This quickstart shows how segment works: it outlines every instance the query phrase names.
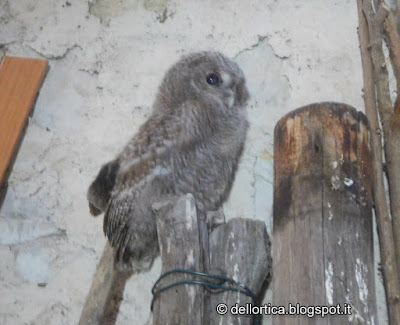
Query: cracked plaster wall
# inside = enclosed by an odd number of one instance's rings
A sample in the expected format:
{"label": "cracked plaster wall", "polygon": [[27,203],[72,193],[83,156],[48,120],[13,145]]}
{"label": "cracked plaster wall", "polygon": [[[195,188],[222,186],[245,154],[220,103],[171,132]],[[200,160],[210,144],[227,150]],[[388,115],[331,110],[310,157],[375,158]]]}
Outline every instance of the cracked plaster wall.
{"label": "cracked plaster wall", "polygon": [[[0,324],[76,324],[90,286],[91,280],[105,243],[101,218],[90,218],[85,195],[86,189],[102,164],[113,157],[119,151],[147,117],[159,82],[167,68],[184,53],[206,49],[222,51],[239,63],[247,77],[251,98],[248,108],[251,126],[245,151],[229,202],[224,206],[227,217],[246,217],[264,220],[271,234],[273,128],[281,116],[298,107],[314,102],[330,100],[344,102],[362,110],[362,73],[358,44],[356,3],[349,0],[326,1],[260,0],[243,1],[113,0],[40,0],[0,0],[0,58],[5,55],[49,59],[50,67],[9,180],[9,186],[0,214]],[[149,316],[150,288],[160,273],[160,260],[156,261],[151,273],[133,276],[127,285],[117,324],[144,324]]]}

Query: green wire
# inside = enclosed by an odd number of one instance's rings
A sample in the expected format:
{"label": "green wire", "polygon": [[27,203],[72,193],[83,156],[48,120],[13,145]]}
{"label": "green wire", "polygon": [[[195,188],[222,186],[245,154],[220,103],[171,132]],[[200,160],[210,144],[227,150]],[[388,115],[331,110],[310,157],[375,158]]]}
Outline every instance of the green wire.
{"label": "green wire", "polygon": [[[248,287],[241,283],[231,278],[225,276],[219,275],[209,274],[190,270],[182,269],[173,269],[162,274],[158,279],[153,286],[151,291],[153,295],[151,306],[151,310],[153,310],[153,304],[155,300],[159,295],[161,293],[171,288],[182,285],[187,284],[201,285],[202,286],[214,289],[221,289],[226,291],[230,291],[237,292],[244,294],[252,298],[253,302],[257,305],[257,297]],[[229,287],[215,284],[208,282],[192,280],[188,280],[178,281],[166,286],[156,290],[156,288],[161,281],[166,277],[174,273],[178,273],[191,274],[197,276],[211,278],[221,280],[240,287],[244,289],[242,289]],[[261,324],[261,315],[254,315],[253,320],[253,324],[257,325]]]}

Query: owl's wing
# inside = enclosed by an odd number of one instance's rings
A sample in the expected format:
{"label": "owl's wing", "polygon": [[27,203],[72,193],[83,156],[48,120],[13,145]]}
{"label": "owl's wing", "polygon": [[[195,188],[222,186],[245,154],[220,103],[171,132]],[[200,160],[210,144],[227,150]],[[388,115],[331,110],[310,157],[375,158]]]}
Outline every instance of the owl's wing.
{"label": "owl's wing", "polygon": [[197,101],[187,101],[172,110],[162,111],[161,110],[153,114],[139,130],[138,134],[128,143],[118,158],[121,163],[121,175],[128,173],[135,169],[140,171],[146,163],[153,162],[155,158],[161,159],[169,153],[172,149],[177,152],[184,151],[202,141],[212,132],[215,122],[211,116],[207,112],[207,108]]}
{"label": "owl's wing", "polygon": [[105,214],[103,229],[111,244],[116,250],[118,260],[122,259],[129,241],[133,239],[135,231],[148,231],[144,228],[138,226],[135,221],[130,219],[136,214],[134,209],[137,193],[143,190],[143,184],[151,182],[155,175],[159,176],[163,168],[167,172],[171,151],[178,155],[190,149],[203,140],[212,124],[208,119],[206,112],[198,102],[187,102],[172,111],[153,115],[140,129],[138,134],[127,145],[118,158],[120,166],[117,182]]}

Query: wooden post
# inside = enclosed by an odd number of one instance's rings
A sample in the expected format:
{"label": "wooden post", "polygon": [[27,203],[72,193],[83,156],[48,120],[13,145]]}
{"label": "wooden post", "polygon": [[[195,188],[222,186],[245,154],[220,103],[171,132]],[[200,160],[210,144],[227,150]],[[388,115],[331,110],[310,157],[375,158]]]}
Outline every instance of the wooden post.
{"label": "wooden post", "polygon": [[[249,287],[261,299],[271,267],[270,243],[265,224],[260,221],[245,219],[234,219],[229,222],[221,225],[214,229],[215,224],[210,226],[215,230],[210,233],[210,242],[205,246],[210,246],[208,259],[212,270],[207,272],[228,277],[240,282]],[[202,240],[209,237],[203,234],[200,228],[203,221],[198,220],[194,197],[190,194],[178,198],[174,198],[153,204],[153,208],[157,222],[158,237],[162,262],[162,273],[177,269],[182,269],[200,272],[205,272]],[[225,303],[229,308],[236,303],[242,305],[253,302],[248,296],[236,292],[212,291],[199,285],[186,284],[174,287],[159,294],[154,301],[152,323],[156,325],[167,324],[173,325],[186,324],[196,325],[209,324],[236,324],[247,325],[252,324],[252,318],[244,315],[238,316],[233,316],[228,313],[221,317],[216,312],[216,308],[219,303]],[[124,271],[120,270],[115,266],[113,250],[107,243],[100,261],[78,324],[109,325],[115,324],[120,303],[126,282],[131,274],[130,270]],[[203,281],[230,286],[226,283],[182,273],[177,273],[169,276],[161,281],[162,288],[178,281],[191,280]],[[206,315],[207,310],[203,305],[210,300],[210,313]],[[210,299],[205,299],[206,295],[210,295]]]}
{"label": "wooden post", "polygon": [[[153,205],[157,216],[157,225],[160,250],[162,261],[162,273],[178,268],[203,271],[203,263],[200,249],[199,232],[196,209],[193,195],[189,194],[180,198],[175,202],[173,200]],[[169,290],[163,293],[155,300],[154,304],[153,325],[174,324],[189,324],[198,325],[203,324],[203,287],[192,285],[182,285]],[[185,274],[172,275],[163,283],[166,285],[178,281],[190,279],[192,276]]]}
{"label": "wooden post", "polygon": [[[214,273],[218,273],[226,275],[246,285],[259,297],[263,294],[262,289],[272,265],[270,240],[264,222],[255,220],[238,218],[231,220],[227,223],[216,228],[210,235],[211,269],[215,270]],[[224,315],[218,315],[216,311],[216,307],[219,303],[223,303],[227,305],[229,309],[237,304],[239,306],[246,306],[246,304],[255,304],[250,297],[239,293],[227,291],[223,291],[211,295],[211,303],[212,315],[210,324],[219,325],[248,325],[253,324],[254,317],[247,315],[238,316],[229,312]]]}
{"label": "wooden post", "polygon": [[107,242],[96,272],[87,298],[80,317],[79,325],[111,325],[115,324],[118,314],[120,303],[122,300],[125,285],[132,273],[129,269],[125,270],[120,270],[115,266],[114,259],[113,249]]}
{"label": "wooden post", "polygon": [[[265,224],[260,221],[245,219],[233,219],[227,223],[217,226],[209,235],[209,249],[210,273],[226,276],[242,283],[248,287],[258,296],[262,293],[263,284],[269,274],[271,266],[270,243]],[[168,324],[172,325],[187,324],[195,325],[212,324],[238,324],[247,325],[252,324],[252,318],[245,315],[231,315],[229,311],[223,317],[216,313],[217,304],[224,303],[230,309],[234,304],[244,305],[253,301],[247,296],[237,292],[205,289],[200,285],[184,284],[165,291],[159,294],[154,303],[153,324]],[[154,205],[157,218],[157,225],[162,263],[162,273],[175,269],[188,269],[194,271],[204,272],[201,236],[195,206],[194,198],[190,193],[178,199]],[[226,286],[231,286],[225,282],[221,282],[186,274],[174,274],[162,280],[161,288],[178,281],[189,280],[204,281]],[[209,315],[204,315],[205,293],[210,295],[210,305],[211,311]]]}
{"label": "wooden post", "polygon": [[275,129],[274,161],[275,175],[274,183],[273,272],[273,304],[288,307],[289,303],[304,306],[334,306],[347,304],[351,306],[351,315],[335,315],[323,317],[289,316],[274,316],[274,324],[377,324],[373,259],[372,198],[371,178],[372,166],[368,128],[366,117],[348,105],[333,103],[318,103],[295,110],[281,119]]}

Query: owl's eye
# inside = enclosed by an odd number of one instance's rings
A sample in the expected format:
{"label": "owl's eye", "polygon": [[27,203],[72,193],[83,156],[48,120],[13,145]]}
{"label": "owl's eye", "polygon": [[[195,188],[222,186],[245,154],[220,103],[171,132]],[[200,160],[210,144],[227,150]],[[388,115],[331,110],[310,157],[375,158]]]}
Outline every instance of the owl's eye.
{"label": "owl's eye", "polygon": [[214,73],[211,73],[207,75],[206,79],[207,83],[213,86],[215,86],[219,84],[220,83],[220,79],[218,75]]}

